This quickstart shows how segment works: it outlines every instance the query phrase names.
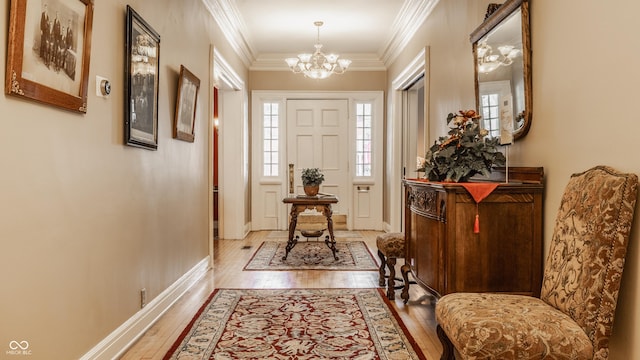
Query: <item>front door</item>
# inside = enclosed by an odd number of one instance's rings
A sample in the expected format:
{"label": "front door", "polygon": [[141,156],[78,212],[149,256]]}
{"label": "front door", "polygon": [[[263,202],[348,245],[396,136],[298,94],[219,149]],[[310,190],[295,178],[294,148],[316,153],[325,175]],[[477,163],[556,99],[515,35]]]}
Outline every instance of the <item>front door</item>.
{"label": "front door", "polygon": [[[337,195],[339,202],[332,206],[334,229],[382,230],[383,130],[383,105],[384,97],[382,92],[338,92],[334,93],[259,91],[253,91],[252,95],[251,230],[287,230],[289,222],[289,209],[283,202],[283,198],[296,194],[304,194],[300,177],[302,168],[320,168],[326,177],[319,190],[324,193]],[[304,220],[315,221],[312,217]]]}
{"label": "front door", "polygon": [[287,100],[287,164],[294,164],[293,176],[295,194],[304,194],[300,177],[302,168],[320,168],[326,179],[320,187],[320,193],[335,194],[340,201],[332,207],[334,213],[346,216],[350,213],[348,194],[347,190],[350,186],[349,177],[348,120],[349,122],[348,100],[319,100],[308,99],[304,100]]}

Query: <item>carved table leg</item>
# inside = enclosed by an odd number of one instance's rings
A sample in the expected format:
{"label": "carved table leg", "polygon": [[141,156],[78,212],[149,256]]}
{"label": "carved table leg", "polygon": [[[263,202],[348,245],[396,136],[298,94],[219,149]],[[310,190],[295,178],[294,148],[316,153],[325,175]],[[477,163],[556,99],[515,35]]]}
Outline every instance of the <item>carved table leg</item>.
{"label": "carved table leg", "polygon": [[297,243],[298,237],[294,237],[294,235],[297,223],[297,219],[299,211],[298,207],[296,205],[292,205],[290,216],[291,218],[289,226],[288,242],[287,242],[285,255],[283,256],[282,260],[286,260],[289,253]]}
{"label": "carved table leg", "polygon": [[336,254],[337,251],[336,246],[336,242],[333,230],[332,211],[330,203],[323,206],[323,213],[327,220],[327,225],[329,236],[325,237],[325,243],[332,251],[335,260],[339,260]]}

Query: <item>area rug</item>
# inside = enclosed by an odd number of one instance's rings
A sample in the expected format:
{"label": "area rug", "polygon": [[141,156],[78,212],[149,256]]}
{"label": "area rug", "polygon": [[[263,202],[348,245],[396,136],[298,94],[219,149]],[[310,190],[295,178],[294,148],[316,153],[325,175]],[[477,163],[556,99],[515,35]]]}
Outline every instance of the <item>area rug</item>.
{"label": "area rug", "polygon": [[243,270],[273,271],[278,270],[346,270],[373,271],[379,268],[372,255],[363,241],[337,241],[336,245],[338,261],[334,259],[332,252],[322,240],[313,241],[300,240],[289,253],[286,260],[281,260],[286,252],[286,241],[267,241],[263,242]]}
{"label": "area rug", "polygon": [[414,359],[426,359],[395,312],[379,289],[254,289],[248,290],[216,289],[184,330],[165,356],[163,360],[186,359]]}
{"label": "area rug", "polygon": [[[358,231],[338,230],[334,230],[334,238],[361,238],[362,236]],[[269,238],[284,238],[284,239],[288,238],[288,231],[280,231],[276,230],[271,232],[266,236]],[[297,230],[296,234],[300,234]],[[329,233],[326,231],[325,235]]]}

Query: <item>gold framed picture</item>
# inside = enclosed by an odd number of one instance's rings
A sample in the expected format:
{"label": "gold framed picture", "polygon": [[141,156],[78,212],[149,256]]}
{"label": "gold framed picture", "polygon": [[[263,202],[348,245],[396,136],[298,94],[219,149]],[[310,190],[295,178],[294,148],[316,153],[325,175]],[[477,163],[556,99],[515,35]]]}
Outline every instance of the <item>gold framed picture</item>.
{"label": "gold framed picture", "polygon": [[5,92],[10,95],[29,99],[77,112],[86,113],[92,25],[94,7],[93,0],[11,0],[7,57]]}

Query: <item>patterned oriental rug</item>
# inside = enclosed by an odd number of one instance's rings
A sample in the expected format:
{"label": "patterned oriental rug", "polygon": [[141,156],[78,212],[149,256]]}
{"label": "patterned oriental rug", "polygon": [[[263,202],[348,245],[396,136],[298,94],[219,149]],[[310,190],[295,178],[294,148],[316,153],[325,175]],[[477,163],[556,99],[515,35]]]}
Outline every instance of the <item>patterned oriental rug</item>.
{"label": "patterned oriental rug", "polygon": [[278,241],[267,241],[263,242],[243,270],[258,270],[262,271],[285,270],[350,270],[373,271],[379,268],[372,255],[363,241],[337,241],[336,245],[338,261],[334,259],[332,252],[327,246],[322,239],[306,241],[301,239],[289,253],[286,260],[281,260],[286,251],[286,240]]}
{"label": "patterned oriental rug", "polygon": [[286,289],[272,290],[260,289],[244,290],[216,289],[202,307],[165,356],[163,360],[176,359],[346,359],[426,359],[380,290],[376,289]]}
{"label": "patterned oriental rug", "polygon": [[[337,240],[337,238],[361,238],[362,236],[358,231],[338,230],[334,230],[334,236]],[[278,238],[282,239],[282,238],[286,239],[288,236],[288,231],[272,231],[266,236],[269,238]],[[296,231],[296,235],[300,235],[300,231]],[[324,235],[328,235],[328,232],[325,232]]]}

